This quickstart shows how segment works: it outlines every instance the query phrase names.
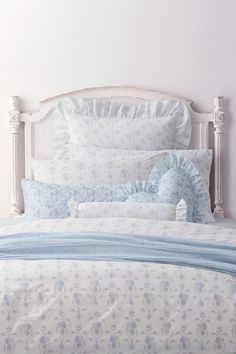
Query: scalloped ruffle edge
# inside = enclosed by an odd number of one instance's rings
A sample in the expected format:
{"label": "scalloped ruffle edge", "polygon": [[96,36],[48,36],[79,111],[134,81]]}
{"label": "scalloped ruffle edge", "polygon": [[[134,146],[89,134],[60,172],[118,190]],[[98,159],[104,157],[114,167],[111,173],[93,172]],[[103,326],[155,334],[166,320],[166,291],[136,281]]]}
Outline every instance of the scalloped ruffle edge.
{"label": "scalloped ruffle edge", "polygon": [[96,118],[113,118],[146,119],[153,118],[170,117],[176,120],[174,137],[173,142],[173,149],[185,149],[189,147],[191,136],[192,126],[190,113],[186,105],[181,101],[173,99],[158,101],[143,102],[138,104],[112,100],[91,98],[75,97],[67,97],[60,100],[57,105],[55,112],[55,144],[56,150],[69,142],[68,122],[71,115],[84,116]]}
{"label": "scalloped ruffle edge", "polygon": [[206,186],[204,181],[195,165],[191,161],[180,155],[173,153],[171,153],[163,159],[160,163],[154,166],[150,174],[148,182],[154,185],[158,188],[162,177],[169,169],[173,168],[180,171],[186,175],[193,189],[193,193],[195,197],[193,208],[192,221],[194,222],[207,223],[215,221],[212,215],[210,207],[210,199],[209,192]]}

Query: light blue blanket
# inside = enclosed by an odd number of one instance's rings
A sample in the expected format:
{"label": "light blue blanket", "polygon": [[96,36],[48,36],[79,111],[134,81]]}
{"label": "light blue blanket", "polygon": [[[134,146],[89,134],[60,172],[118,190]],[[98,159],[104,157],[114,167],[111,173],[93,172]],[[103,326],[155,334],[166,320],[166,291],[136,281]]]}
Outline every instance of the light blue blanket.
{"label": "light blue blanket", "polygon": [[163,263],[209,269],[230,274],[236,276],[236,246],[227,244],[205,241],[200,241],[187,238],[183,239],[181,236],[171,237],[164,235],[151,236],[110,233],[78,232],[66,233],[21,233],[0,237],[0,259],[21,259],[34,260],[63,259],[111,261],[133,261]]}

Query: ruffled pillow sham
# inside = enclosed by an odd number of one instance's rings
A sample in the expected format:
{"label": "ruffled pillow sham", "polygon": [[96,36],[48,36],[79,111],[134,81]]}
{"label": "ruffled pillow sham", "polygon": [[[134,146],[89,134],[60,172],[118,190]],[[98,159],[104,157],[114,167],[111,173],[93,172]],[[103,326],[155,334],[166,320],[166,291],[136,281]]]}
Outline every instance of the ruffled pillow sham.
{"label": "ruffled pillow sham", "polygon": [[103,99],[71,97],[62,99],[58,104],[55,114],[55,149],[60,155],[60,150],[65,148],[69,143],[75,143],[82,147],[115,148],[121,149],[150,150],[185,149],[189,147],[191,136],[191,117],[189,111],[183,102],[174,99],[170,100],[158,101],[137,104],[118,101],[110,101]]}
{"label": "ruffled pillow sham", "polygon": [[190,161],[181,156],[174,154],[170,155],[159,164],[154,167],[149,177],[149,182],[158,188],[158,195],[162,202],[167,201],[176,204],[182,198],[186,201],[187,207],[187,221],[191,221],[199,223],[203,223],[214,222],[211,210],[209,194],[209,191],[206,186],[195,165]]}
{"label": "ruffled pillow sham", "polygon": [[186,205],[184,200],[182,200],[176,205],[165,203],[132,203],[132,206],[130,203],[118,202],[99,202],[83,203],[79,203],[73,199],[70,199],[67,204],[70,210],[70,216],[73,218],[102,218],[121,217],[132,218],[151,219],[165,221],[186,221]]}

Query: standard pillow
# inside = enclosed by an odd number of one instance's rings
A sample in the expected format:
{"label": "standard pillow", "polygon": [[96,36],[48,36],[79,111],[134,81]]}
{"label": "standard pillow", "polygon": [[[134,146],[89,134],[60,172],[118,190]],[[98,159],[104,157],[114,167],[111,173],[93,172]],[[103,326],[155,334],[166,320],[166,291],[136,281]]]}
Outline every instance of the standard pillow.
{"label": "standard pillow", "polygon": [[67,186],[45,183],[29,180],[22,180],[22,185],[24,200],[24,214],[26,220],[51,219],[69,217],[70,213],[67,204],[68,200],[72,198],[79,202],[91,202],[96,201],[101,202],[105,201],[110,202],[114,200],[116,190],[120,188],[120,185],[116,185],[84,186]]}
{"label": "standard pillow", "polygon": [[166,221],[186,221],[186,212],[182,209],[186,208],[186,203],[184,207],[184,200],[182,200],[176,205],[165,203],[137,203],[111,202],[103,202],[81,203],[76,202],[74,199],[70,199],[67,204],[70,210],[70,216],[74,218],[105,218],[118,217],[133,218],[152,219]]}
{"label": "standard pillow", "polygon": [[69,143],[75,143],[85,147],[95,146],[101,148],[118,148],[123,149],[146,150],[185,149],[189,147],[191,136],[191,117],[189,111],[183,102],[174,99],[170,100],[148,102],[136,104],[132,103],[126,103],[119,101],[110,101],[102,99],[73,97],[71,98],[65,98],[60,101],[55,112],[55,150],[58,152]]}
{"label": "standard pillow", "polygon": [[[119,150],[113,149],[110,157],[105,156],[108,151],[102,149],[100,157],[93,152],[88,159],[69,159],[71,158],[48,160],[33,160],[33,175],[35,180],[44,182],[60,184],[75,184],[73,185],[88,184],[123,183],[138,180],[148,180],[149,175],[153,167],[174,151],[144,152],[139,152],[132,150]],[[212,158],[212,150],[178,150],[173,152],[178,156],[183,156],[194,163],[208,188],[209,188],[209,180]]]}

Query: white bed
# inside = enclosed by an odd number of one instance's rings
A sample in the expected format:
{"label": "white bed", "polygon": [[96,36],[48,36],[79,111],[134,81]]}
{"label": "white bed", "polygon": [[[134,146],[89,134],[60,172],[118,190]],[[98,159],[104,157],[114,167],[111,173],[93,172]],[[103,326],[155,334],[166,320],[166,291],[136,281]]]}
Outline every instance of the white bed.
{"label": "white bed", "polygon": [[214,107],[211,113],[199,112],[194,109],[192,101],[177,95],[160,92],[155,90],[124,86],[116,87],[100,87],[81,89],[74,91],[61,94],[44,99],[39,102],[39,110],[32,112],[23,112],[20,108],[20,98],[16,96],[9,97],[9,113],[11,132],[10,130],[12,149],[12,191],[11,216],[18,215],[23,212],[23,202],[20,184],[21,178],[32,178],[32,158],[45,159],[52,157],[54,153],[53,139],[54,137],[54,126],[53,113],[59,100],[66,97],[94,97],[104,100],[108,99],[116,101],[129,102],[139,102],[158,101],[172,99],[176,99],[184,103],[189,109],[192,119],[192,136],[190,146],[193,149],[213,149],[214,155],[214,162],[212,167],[211,184],[211,196],[212,206],[216,217],[224,217],[223,199],[222,158],[224,122],[223,97],[214,97]]}
{"label": "white bed", "polygon": [[[95,354],[116,353],[157,354],[180,353],[184,354],[211,353],[231,354],[236,352],[236,277],[232,274],[207,268],[207,255],[203,257],[206,262],[206,268],[152,262],[107,260],[49,259],[31,259],[27,258],[5,259],[2,252],[0,279],[0,353],[81,353]],[[49,233],[76,234],[104,233],[105,240],[108,235],[130,235],[137,238],[142,234],[153,240],[158,235],[165,239],[176,237],[182,238],[189,242],[208,242],[211,246],[215,243],[234,249],[236,245],[236,230],[215,225],[206,225],[190,222],[149,220],[140,218],[103,217],[91,218],[46,219],[20,223],[0,229],[0,244],[9,247],[8,240],[13,249],[19,238],[35,234],[39,237]],[[144,101],[168,99],[176,96],[149,90],[126,87],[107,87],[81,90],[56,96],[42,101],[40,110],[34,113],[21,113],[17,96],[10,99],[10,115],[12,146],[12,215],[20,215],[24,210],[19,179],[25,176],[32,178],[32,158],[50,158],[53,154],[53,112],[58,101],[63,97],[79,96],[107,98],[115,100]],[[181,98],[191,112],[193,127],[191,147],[197,149],[214,148],[214,164],[212,169],[211,190],[211,199],[215,217],[224,217],[222,194],[222,140],[224,117],[221,98],[214,99],[215,106],[213,113],[200,113],[193,110],[191,101]]]}

